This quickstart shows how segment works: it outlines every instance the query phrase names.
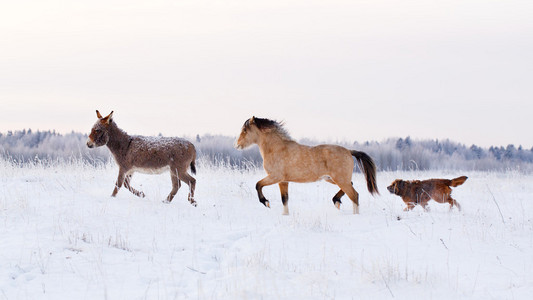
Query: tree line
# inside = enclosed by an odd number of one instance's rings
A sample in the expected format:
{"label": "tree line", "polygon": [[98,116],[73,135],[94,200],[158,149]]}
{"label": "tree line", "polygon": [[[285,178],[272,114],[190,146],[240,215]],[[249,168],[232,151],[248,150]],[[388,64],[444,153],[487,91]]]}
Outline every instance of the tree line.
{"label": "tree line", "polygon": [[[374,159],[379,170],[395,171],[400,170],[464,170],[493,171],[519,170],[528,172],[533,170],[533,149],[524,149],[521,145],[493,146],[486,148],[475,145],[468,146],[449,140],[414,140],[409,137],[403,138],[390,138],[380,142],[374,141],[360,142],[339,142],[335,143],[350,149],[366,152]],[[111,153],[104,147],[89,150],[86,146],[87,134],[73,132],[66,134],[60,134],[54,131],[35,131],[29,130],[11,131],[4,133],[0,133],[0,157],[22,164],[38,161],[52,162],[69,160],[80,161],[94,165],[107,163],[111,159]],[[262,165],[262,159],[256,146],[250,148],[243,151],[234,148],[235,137],[217,135],[199,135],[186,138],[195,144],[199,158],[203,163],[241,169],[254,168]],[[298,142],[309,145],[317,145],[319,141],[304,139]]]}

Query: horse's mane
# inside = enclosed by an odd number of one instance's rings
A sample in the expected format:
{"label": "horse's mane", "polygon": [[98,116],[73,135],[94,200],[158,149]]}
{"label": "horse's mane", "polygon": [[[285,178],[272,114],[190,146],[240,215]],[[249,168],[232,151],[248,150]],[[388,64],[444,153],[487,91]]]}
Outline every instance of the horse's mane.
{"label": "horse's mane", "polygon": [[[287,131],[284,127],[284,126],[283,122],[280,122],[264,118],[260,118],[254,117],[253,119],[256,126],[260,131],[271,129],[269,130],[273,130],[272,132],[276,133],[282,137],[284,139],[288,140],[292,140],[292,139]],[[249,126],[249,120],[247,120],[245,126]]]}

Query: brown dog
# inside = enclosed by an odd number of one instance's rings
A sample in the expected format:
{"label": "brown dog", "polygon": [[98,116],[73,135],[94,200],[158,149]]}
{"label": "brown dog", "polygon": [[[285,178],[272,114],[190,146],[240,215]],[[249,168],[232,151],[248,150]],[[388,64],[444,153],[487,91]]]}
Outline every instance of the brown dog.
{"label": "brown dog", "polygon": [[410,210],[414,208],[416,204],[420,204],[427,212],[426,206],[428,201],[432,199],[441,203],[450,203],[450,210],[455,204],[460,212],[461,208],[458,202],[451,197],[451,193],[452,191],[450,187],[455,187],[464,183],[468,177],[462,176],[451,180],[445,179],[437,179],[406,181],[399,179],[395,180],[387,189],[393,194],[400,196],[407,206],[404,211]]}

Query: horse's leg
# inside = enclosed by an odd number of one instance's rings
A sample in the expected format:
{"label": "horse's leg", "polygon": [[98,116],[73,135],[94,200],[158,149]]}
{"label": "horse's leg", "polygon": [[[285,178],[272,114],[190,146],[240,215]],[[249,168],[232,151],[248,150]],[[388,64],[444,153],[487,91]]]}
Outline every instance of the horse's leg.
{"label": "horse's leg", "polygon": [[172,184],[172,189],[170,193],[167,197],[166,200],[167,202],[171,202],[174,197],[178,191],[180,187],[180,180],[178,177],[177,171],[175,169],[171,169],[170,172]]}
{"label": "horse's leg", "polygon": [[131,175],[126,175],[124,182],[124,186],[132,193],[137,196],[143,198],[145,197],[145,195],[142,191],[138,191],[131,186],[131,181],[132,175],[130,174]]}
{"label": "horse's leg", "polygon": [[333,198],[332,200],[334,204],[337,209],[340,209],[341,201],[341,197],[345,195],[345,192],[341,189]]}
{"label": "horse's leg", "polygon": [[280,182],[279,185],[280,190],[281,194],[282,203],[284,208],[283,215],[289,215],[288,204],[288,187],[289,183],[287,182]]}
{"label": "horse's leg", "polygon": [[186,168],[183,172],[178,169],[178,178],[186,183],[189,187],[189,192],[188,199],[191,204],[196,207],[198,205],[197,204],[194,198],[194,194],[196,181],[192,176],[187,173]]}
{"label": "horse's leg", "polygon": [[120,167],[116,185],[115,183],[115,187],[111,196],[114,197],[115,197],[118,192],[118,191],[121,187],[124,182],[125,178],[125,174],[126,172],[121,168]]}
{"label": "horse's leg", "polygon": [[[341,198],[345,195],[345,193],[341,188],[333,198],[332,200],[334,204],[337,209],[340,209],[341,202]],[[333,180],[328,178],[329,179],[325,179],[326,181],[335,185],[337,185]]]}
{"label": "horse's leg", "polygon": [[341,183],[343,184],[338,184],[341,189],[342,193],[343,192],[352,200],[353,204],[353,213],[355,214],[359,214],[359,200],[358,202],[359,196],[357,192],[356,192],[351,183]]}
{"label": "horse's leg", "polygon": [[279,182],[281,181],[269,175],[261,180],[257,182],[256,186],[257,194],[258,192],[259,201],[266,206],[270,208],[269,201],[265,198],[263,194],[262,189],[264,186],[268,186]]}

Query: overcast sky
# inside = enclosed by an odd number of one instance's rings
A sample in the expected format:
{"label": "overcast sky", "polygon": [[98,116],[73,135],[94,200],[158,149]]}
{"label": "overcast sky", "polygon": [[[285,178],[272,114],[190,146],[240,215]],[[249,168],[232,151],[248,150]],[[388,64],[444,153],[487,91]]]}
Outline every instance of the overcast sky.
{"label": "overcast sky", "polygon": [[414,139],[446,139],[483,146],[515,144],[530,148],[533,140],[533,1],[459,0],[428,1],[330,0],[201,1],[115,0],[70,1],[19,0],[3,1],[0,9],[0,131],[27,129],[88,132],[96,120],[95,108],[106,114],[113,110],[117,124],[131,134],[195,135],[208,133],[236,136],[245,120],[253,115],[285,121],[288,131],[296,138],[311,138],[329,141],[362,141],[410,136]]}

